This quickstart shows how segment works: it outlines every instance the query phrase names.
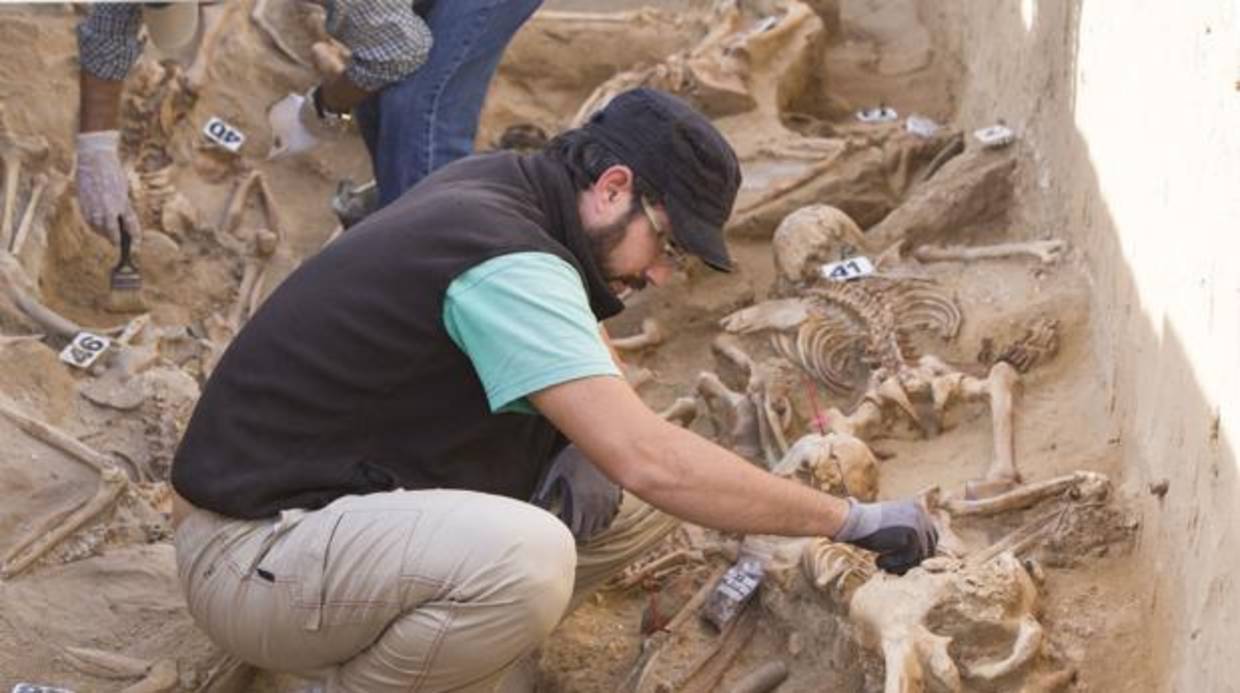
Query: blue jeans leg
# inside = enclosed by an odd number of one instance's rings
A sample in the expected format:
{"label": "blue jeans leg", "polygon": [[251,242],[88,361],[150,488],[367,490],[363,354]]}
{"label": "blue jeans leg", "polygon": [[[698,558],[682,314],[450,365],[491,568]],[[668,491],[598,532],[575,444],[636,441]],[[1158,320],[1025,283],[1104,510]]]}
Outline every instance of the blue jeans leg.
{"label": "blue jeans leg", "polygon": [[431,0],[423,13],[435,41],[426,63],[411,76],[378,92],[355,109],[359,127],[372,159],[380,207],[387,205],[437,168],[472,153],[480,115],[490,82],[509,40],[541,4],[542,0]]}

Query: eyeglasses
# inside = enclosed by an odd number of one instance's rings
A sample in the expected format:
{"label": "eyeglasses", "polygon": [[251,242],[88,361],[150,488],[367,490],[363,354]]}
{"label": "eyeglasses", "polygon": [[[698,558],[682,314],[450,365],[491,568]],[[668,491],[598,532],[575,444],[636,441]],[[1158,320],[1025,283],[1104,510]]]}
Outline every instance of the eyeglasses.
{"label": "eyeglasses", "polygon": [[662,242],[662,252],[677,269],[684,267],[688,260],[688,255],[675,241],[671,236],[670,231],[666,229],[659,223],[649,202],[646,197],[641,196],[641,204],[643,211],[651,226]]}

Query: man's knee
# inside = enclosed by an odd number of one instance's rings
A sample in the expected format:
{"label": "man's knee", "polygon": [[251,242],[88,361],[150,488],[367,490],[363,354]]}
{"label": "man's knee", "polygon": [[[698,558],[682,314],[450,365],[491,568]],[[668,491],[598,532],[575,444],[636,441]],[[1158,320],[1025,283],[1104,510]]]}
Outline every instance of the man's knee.
{"label": "man's knee", "polygon": [[510,549],[509,572],[507,583],[515,598],[513,602],[514,608],[522,609],[521,619],[526,622],[533,633],[545,637],[559,622],[571,597],[576,566],[576,548],[572,535],[562,523],[552,515],[532,506],[528,507],[512,528],[514,540]]}

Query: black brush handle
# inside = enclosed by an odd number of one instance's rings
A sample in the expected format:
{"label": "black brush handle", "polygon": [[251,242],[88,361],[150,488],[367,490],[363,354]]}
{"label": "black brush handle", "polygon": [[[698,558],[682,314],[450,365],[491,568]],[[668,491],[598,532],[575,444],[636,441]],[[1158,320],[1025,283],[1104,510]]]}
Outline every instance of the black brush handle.
{"label": "black brush handle", "polygon": [[127,227],[127,225],[123,216],[118,216],[119,230],[120,259],[114,271],[119,271],[123,269],[133,269],[131,261],[132,236]]}

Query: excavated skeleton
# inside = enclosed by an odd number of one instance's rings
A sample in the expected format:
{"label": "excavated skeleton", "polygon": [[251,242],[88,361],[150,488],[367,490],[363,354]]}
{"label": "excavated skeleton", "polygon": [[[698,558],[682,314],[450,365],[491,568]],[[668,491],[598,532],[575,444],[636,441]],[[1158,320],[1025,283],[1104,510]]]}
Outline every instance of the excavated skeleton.
{"label": "excavated skeleton", "polygon": [[[809,541],[802,554],[802,567],[811,584],[834,602],[847,608],[849,620],[858,626],[858,638],[865,648],[880,651],[885,662],[885,693],[919,693],[925,690],[961,691],[963,679],[986,683],[1026,671],[1041,651],[1043,628],[1036,616],[1038,591],[1026,564],[1016,557],[1049,538],[1066,515],[1103,501],[1110,491],[1107,477],[1091,472],[1078,473],[1031,485],[987,501],[946,500],[931,508],[955,516],[977,516],[1025,509],[1041,502],[1058,500],[1055,507],[991,545],[958,558],[934,557],[901,577],[878,572],[868,552],[824,539]],[[1000,657],[993,654],[999,632],[1007,643]]]}
{"label": "excavated skeleton", "polygon": [[809,5],[794,0],[771,4],[769,14],[753,16],[748,5],[733,1],[718,2],[707,32],[697,44],[656,64],[620,73],[600,85],[581,105],[569,126],[580,125],[618,93],[639,86],[651,86],[677,94],[714,119],[746,168],[746,181],[735,207],[731,228],[752,235],[765,237],[788,212],[820,199],[846,199],[850,214],[869,225],[886,215],[950,137],[948,132],[924,139],[906,134],[901,125],[874,126],[841,138],[807,137],[786,126],[796,95],[808,93],[823,73],[822,63],[826,33],[822,19]]}

